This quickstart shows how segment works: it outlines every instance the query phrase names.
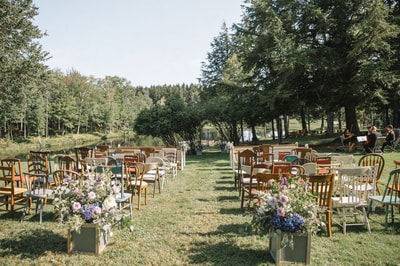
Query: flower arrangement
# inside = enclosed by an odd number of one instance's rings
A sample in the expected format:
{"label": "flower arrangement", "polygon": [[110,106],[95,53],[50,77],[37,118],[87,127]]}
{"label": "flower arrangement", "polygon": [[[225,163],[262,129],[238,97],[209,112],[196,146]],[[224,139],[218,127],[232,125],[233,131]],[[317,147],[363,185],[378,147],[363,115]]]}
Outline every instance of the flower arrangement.
{"label": "flower arrangement", "polygon": [[260,204],[256,207],[252,223],[256,230],[261,233],[279,232],[292,233],[304,233],[309,232],[314,233],[318,231],[323,225],[318,218],[318,213],[319,207],[316,202],[315,196],[310,193],[307,189],[307,183],[304,179],[297,177],[288,178],[282,177],[280,183],[270,179],[269,185],[270,190],[260,196]]}
{"label": "flower arrangement", "polygon": [[110,229],[111,225],[122,219],[122,213],[118,210],[116,201],[115,200],[115,194],[119,192],[119,187],[112,184],[110,175],[106,173],[101,175],[91,176],[84,180],[80,180],[72,179],[66,176],[63,181],[63,184],[56,189],[54,193],[55,196],[54,201],[55,208],[60,222],[68,224],[72,230],[79,232],[81,226],[86,223],[99,224],[101,229],[106,231]]}

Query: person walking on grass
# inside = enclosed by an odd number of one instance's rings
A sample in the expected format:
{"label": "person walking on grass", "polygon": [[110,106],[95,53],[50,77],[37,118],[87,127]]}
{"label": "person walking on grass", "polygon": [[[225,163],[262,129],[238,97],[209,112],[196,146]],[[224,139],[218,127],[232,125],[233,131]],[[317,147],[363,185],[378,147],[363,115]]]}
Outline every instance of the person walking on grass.
{"label": "person walking on grass", "polygon": [[383,153],[385,148],[387,146],[393,146],[394,144],[395,139],[395,135],[394,130],[392,125],[388,125],[386,128],[387,135],[386,136],[385,141],[382,146],[381,150],[382,150]]}

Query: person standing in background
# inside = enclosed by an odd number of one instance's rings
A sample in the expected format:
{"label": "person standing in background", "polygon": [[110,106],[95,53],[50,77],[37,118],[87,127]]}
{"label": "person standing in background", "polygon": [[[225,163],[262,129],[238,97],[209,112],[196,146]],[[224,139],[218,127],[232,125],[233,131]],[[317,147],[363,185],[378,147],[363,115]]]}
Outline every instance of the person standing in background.
{"label": "person standing in background", "polygon": [[396,138],[395,135],[392,125],[388,125],[386,128],[387,135],[385,139],[385,141],[382,146],[382,152],[384,152],[385,147],[388,146],[393,146],[394,142]]}

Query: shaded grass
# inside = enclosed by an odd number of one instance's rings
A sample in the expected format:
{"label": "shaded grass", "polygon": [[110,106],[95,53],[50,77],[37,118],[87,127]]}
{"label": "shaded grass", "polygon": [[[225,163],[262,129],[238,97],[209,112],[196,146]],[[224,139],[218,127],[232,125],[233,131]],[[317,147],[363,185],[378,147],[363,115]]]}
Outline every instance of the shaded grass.
{"label": "shaded grass", "polygon": [[[54,217],[50,212],[52,208],[47,206],[44,224],[38,224],[38,216],[31,216],[21,223],[19,221],[19,214],[0,214],[0,264],[27,264],[38,263],[67,264],[137,264],[169,265],[184,264],[233,265],[256,265],[273,263],[267,252],[267,238],[253,234],[250,227],[251,217],[250,213],[241,211],[238,193],[233,187],[233,177],[227,174],[228,155],[217,153],[206,153],[201,157],[190,157],[186,169],[180,173],[177,179],[169,182],[162,194],[156,194],[155,198],[150,197],[148,204],[140,211],[135,211],[131,230],[115,228],[112,242],[101,256],[94,256],[79,254],[70,256],[66,254],[66,228],[53,222]],[[368,234],[365,228],[350,228],[348,235],[343,235],[338,227],[334,227],[334,235],[330,240],[324,236],[315,236],[312,240],[312,263],[317,265],[370,264],[398,264],[400,260],[399,231],[385,231],[382,225],[383,213],[371,215],[372,234]],[[387,158],[392,158],[399,154],[389,154]]]}

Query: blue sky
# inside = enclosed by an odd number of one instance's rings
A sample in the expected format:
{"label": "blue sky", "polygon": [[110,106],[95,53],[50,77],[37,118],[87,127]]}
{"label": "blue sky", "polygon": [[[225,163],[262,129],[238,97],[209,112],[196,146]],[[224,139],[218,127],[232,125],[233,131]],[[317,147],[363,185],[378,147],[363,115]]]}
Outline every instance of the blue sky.
{"label": "blue sky", "polygon": [[38,26],[49,35],[40,40],[45,50],[51,53],[52,58],[47,62],[50,67],[67,71],[73,69],[77,70],[86,75],[101,77],[108,75],[118,75],[126,78],[136,85],[169,84],[187,82],[196,82],[200,74],[201,61],[204,61],[211,41],[218,33],[224,21],[229,25],[240,20],[242,0],[90,0],[34,0],[35,4],[39,7],[39,16],[35,19]]}

